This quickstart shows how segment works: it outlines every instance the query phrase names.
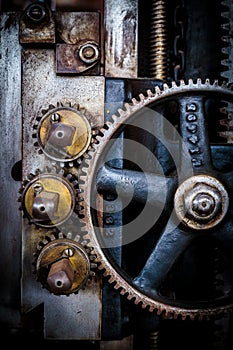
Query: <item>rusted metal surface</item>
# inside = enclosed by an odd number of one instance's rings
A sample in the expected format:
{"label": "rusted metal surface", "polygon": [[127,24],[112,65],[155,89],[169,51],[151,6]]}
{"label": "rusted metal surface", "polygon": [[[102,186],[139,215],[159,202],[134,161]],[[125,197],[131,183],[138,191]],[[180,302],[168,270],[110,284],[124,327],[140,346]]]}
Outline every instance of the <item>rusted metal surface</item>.
{"label": "rusted metal surface", "polygon": [[[1,238],[0,271],[0,321],[2,325],[13,324],[17,325],[20,320],[19,310],[20,302],[20,269],[18,268],[21,264],[21,217],[16,199],[18,194],[21,166],[19,162],[22,156],[21,151],[21,132],[22,128],[21,109],[21,48],[18,41],[19,29],[18,25],[19,21],[19,14],[15,13],[1,13],[0,18],[0,55],[1,59],[0,72],[1,79],[0,94],[0,135],[1,139],[0,156],[0,195],[1,199],[0,204],[0,240]],[[16,174],[15,180],[11,175]]]}
{"label": "rusted metal surface", "polygon": [[[60,39],[57,44],[56,49],[56,70],[58,74],[72,74],[85,72],[89,75],[98,75],[100,72],[100,67],[98,64],[100,57],[100,22],[99,13],[95,12],[56,12],[56,19],[57,31]],[[95,51],[92,55],[91,59],[85,61],[85,51],[83,56],[83,51],[87,45],[94,47]]]}
{"label": "rusted metal surface", "polygon": [[48,6],[44,3],[35,2],[27,7],[22,16],[20,22],[20,44],[31,44],[36,43],[55,44],[55,23],[53,15]]}
{"label": "rusted metal surface", "polygon": [[58,32],[61,42],[68,44],[77,44],[81,41],[89,39],[94,41],[99,42],[100,34],[100,30],[99,13],[95,12],[56,12],[55,14],[56,24],[56,28]]}
{"label": "rusted metal surface", "polygon": [[[43,170],[46,166],[50,168],[53,162],[43,154],[38,153],[39,148],[34,146],[35,142],[35,128],[43,116],[44,110],[48,111],[56,106],[59,101],[66,105],[69,101],[70,105],[78,104],[80,109],[86,116],[92,128],[103,124],[104,112],[104,77],[62,77],[56,75],[54,51],[49,49],[25,49],[22,58],[22,101],[24,129],[23,134],[23,179],[27,178],[30,173],[35,173],[37,168]],[[32,259],[39,241],[46,235],[52,234],[51,229],[38,228],[34,225],[29,225],[24,218],[22,230],[23,257],[22,278],[22,311],[26,313],[44,302],[44,332],[45,338],[68,339],[99,339],[101,326],[101,281],[94,277],[85,290],[80,290],[78,294],[71,294],[68,301],[67,296],[52,295],[40,285],[33,274]],[[79,234],[77,225],[73,234]]]}
{"label": "rusted metal surface", "polygon": [[122,0],[120,3],[113,0],[105,1],[105,26],[106,30],[105,45],[105,73],[107,77],[128,78],[137,78],[138,60],[137,56],[138,46],[137,39],[138,23],[137,19],[138,13],[138,5],[136,1],[132,0]]}
{"label": "rusted metal surface", "polygon": [[[88,75],[100,75],[100,68],[98,64],[100,56],[99,50],[98,43],[88,40],[75,45],[63,44],[56,44],[56,72],[59,74],[77,74],[84,73]],[[84,61],[83,54],[80,58],[80,53],[82,52],[82,48],[90,44],[95,47],[97,52],[96,51],[93,55],[94,58],[93,61],[89,60]]]}

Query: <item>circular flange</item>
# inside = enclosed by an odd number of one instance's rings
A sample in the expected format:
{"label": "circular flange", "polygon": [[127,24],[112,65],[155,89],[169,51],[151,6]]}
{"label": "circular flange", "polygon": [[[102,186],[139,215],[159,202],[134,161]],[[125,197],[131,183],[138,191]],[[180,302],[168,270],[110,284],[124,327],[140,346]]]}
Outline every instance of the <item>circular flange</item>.
{"label": "circular flange", "polygon": [[229,199],[225,188],[218,180],[213,177],[205,175],[197,175],[189,178],[180,185],[175,194],[174,201],[174,205],[177,216],[184,225],[192,229],[199,230],[203,230],[212,228],[222,221],[227,212],[229,204]]}
{"label": "circular flange", "polygon": [[37,136],[39,145],[45,155],[54,160],[60,162],[69,162],[75,160],[84,154],[90,144],[92,136],[91,127],[89,122],[83,113],[71,107],[58,107],[48,111],[39,122]]}

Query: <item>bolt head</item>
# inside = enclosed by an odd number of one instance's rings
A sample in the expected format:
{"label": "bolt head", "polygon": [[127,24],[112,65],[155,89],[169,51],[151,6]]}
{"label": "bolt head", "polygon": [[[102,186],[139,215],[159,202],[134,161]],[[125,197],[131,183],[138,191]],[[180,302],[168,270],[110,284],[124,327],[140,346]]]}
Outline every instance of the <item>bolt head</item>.
{"label": "bolt head", "polygon": [[198,195],[194,197],[192,204],[192,210],[198,215],[202,216],[206,216],[210,215],[213,211],[215,207],[215,203],[214,199],[211,195],[203,193],[199,193]]}

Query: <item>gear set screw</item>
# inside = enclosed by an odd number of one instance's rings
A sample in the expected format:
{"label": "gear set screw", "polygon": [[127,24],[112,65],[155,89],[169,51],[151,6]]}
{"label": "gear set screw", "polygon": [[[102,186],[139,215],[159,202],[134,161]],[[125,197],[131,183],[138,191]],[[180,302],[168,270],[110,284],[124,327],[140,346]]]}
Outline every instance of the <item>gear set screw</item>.
{"label": "gear set screw", "polygon": [[74,253],[73,249],[69,248],[67,248],[64,252],[64,253],[67,257],[71,257],[75,254]]}
{"label": "gear set screw", "polygon": [[43,190],[43,186],[39,183],[35,183],[33,187],[34,192],[35,196],[36,196],[42,192]]}
{"label": "gear set screw", "polygon": [[60,115],[57,113],[55,113],[51,115],[51,121],[52,123],[56,123],[56,122],[60,121]]}

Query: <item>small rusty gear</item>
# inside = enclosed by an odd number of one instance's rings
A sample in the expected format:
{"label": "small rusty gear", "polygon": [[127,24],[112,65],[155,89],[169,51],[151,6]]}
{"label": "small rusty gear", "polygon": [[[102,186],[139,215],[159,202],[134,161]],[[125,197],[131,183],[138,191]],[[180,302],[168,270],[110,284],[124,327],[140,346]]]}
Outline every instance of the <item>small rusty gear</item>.
{"label": "small rusty gear", "polygon": [[95,142],[95,135],[98,134],[98,130],[91,127],[91,115],[87,112],[85,108],[80,107],[78,103],[64,102],[57,102],[57,106],[51,105],[46,109],[42,109],[41,116],[37,117],[33,128],[35,131],[32,136],[34,138],[38,140],[33,144],[38,150],[39,153],[44,155],[53,161],[57,162],[62,167],[67,166],[72,167],[79,164],[86,152],[90,149],[93,142]]}
{"label": "small rusty gear", "polygon": [[18,200],[21,203],[20,208],[23,212],[25,218],[27,218],[30,224],[34,224],[38,227],[48,228],[47,229],[64,225],[69,226],[72,218],[78,216],[79,210],[82,208],[79,203],[80,201],[79,195],[80,191],[78,182],[75,176],[63,169],[58,170],[56,167],[50,168],[47,167],[45,171],[37,169],[34,174],[29,174],[27,179],[23,182],[19,192],[21,194]]}
{"label": "small rusty gear", "polygon": [[[112,115],[112,122],[107,122],[97,137],[98,142],[89,153],[89,159],[85,159],[81,167],[80,188],[82,190],[83,200],[82,220],[84,237],[90,241],[89,246],[94,248],[92,252],[97,256],[98,267],[108,279],[109,283],[114,284],[114,288],[120,291],[120,294],[126,295],[128,300],[133,300],[135,304],[140,304],[143,308],[147,308],[152,312],[154,311],[165,318],[200,319],[215,317],[225,313],[233,312],[233,303],[230,301],[225,304],[202,304],[187,306],[190,304],[169,303],[169,298],[161,299],[159,293],[151,294],[146,291],[143,287],[143,277],[140,282],[141,286],[134,282],[135,278],[131,277],[120,267],[111,260],[102,245],[101,238],[102,237],[101,228],[96,230],[96,217],[93,218],[95,210],[92,210],[93,196],[93,186],[96,187],[96,171],[100,157],[107,152],[106,149],[109,141],[114,138],[123,130],[123,126],[143,108],[152,106],[174,98],[178,100],[184,96],[204,96],[204,100],[209,93],[215,96],[221,95],[223,100],[228,100],[233,98],[233,94],[226,84],[219,85],[218,80],[211,83],[209,79],[204,82],[199,78],[195,84],[191,78],[187,83],[181,80],[179,84],[172,82],[170,86],[164,84],[162,91],[157,85],[154,91],[148,90],[147,96],[140,94],[138,99],[133,99],[131,104],[126,102],[124,109],[118,109],[119,115]],[[195,134],[197,128],[202,129],[198,123],[196,112],[203,109],[203,99],[198,106],[198,97],[196,97],[197,105],[186,98],[181,106],[183,112],[182,119],[186,123],[183,132],[184,143],[188,141],[190,145],[194,145],[195,149],[191,149],[192,164],[196,174],[204,172],[208,169],[209,160],[207,154],[203,164],[198,157],[200,153],[197,143],[199,138]],[[179,231],[178,225],[178,236],[182,232],[186,235],[190,228]],[[199,234],[191,232],[191,239]],[[209,145],[204,143],[201,148]],[[203,142],[207,142],[205,136]],[[229,181],[227,185],[231,188]],[[168,234],[167,239],[170,239]]]}
{"label": "small rusty gear", "polygon": [[97,264],[93,262],[94,256],[90,254],[91,252],[91,248],[86,247],[87,241],[81,239],[80,235],[74,235],[70,232],[64,234],[56,229],[54,229],[51,233],[45,236],[39,241],[35,251],[32,265],[34,266],[33,273],[36,275],[37,281],[41,283],[43,288],[47,288],[50,293],[57,295],[63,295],[78,294],[79,290],[84,288],[90,283],[93,276],[95,276],[95,271]]}

